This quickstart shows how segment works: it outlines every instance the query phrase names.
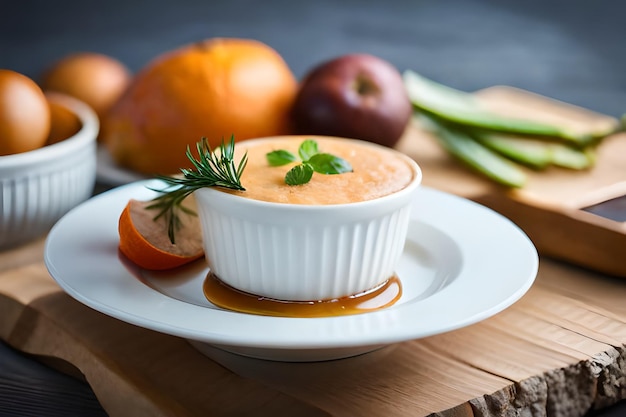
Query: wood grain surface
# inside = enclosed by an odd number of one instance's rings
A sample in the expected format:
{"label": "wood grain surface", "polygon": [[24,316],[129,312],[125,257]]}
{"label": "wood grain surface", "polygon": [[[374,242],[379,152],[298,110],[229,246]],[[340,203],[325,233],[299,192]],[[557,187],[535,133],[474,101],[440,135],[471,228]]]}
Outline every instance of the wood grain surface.
{"label": "wood grain surface", "polygon": [[[602,409],[626,398],[626,281],[541,256],[538,280],[522,299],[498,315],[466,328],[435,336],[392,345],[366,355],[321,363],[286,363],[256,360],[213,349],[203,356],[185,340],[124,323],[86,307],[65,294],[50,277],[43,263],[43,240],[0,254],[0,338],[16,349],[43,358],[68,372],[81,372],[110,416],[302,415],[307,416],[514,416],[519,415],[582,416],[591,410]],[[451,159],[420,132],[409,132],[399,147],[421,163],[427,185],[480,201],[488,196],[500,202],[511,194],[481,179]],[[577,186],[578,173],[564,173],[562,187]],[[523,195],[536,192],[535,181],[544,181],[537,175]]]}
{"label": "wood grain surface", "polygon": [[369,354],[347,359],[317,363],[282,363],[246,358],[215,349],[206,358],[184,340],[127,324],[87,308],[62,292],[46,271],[41,261],[41,242],[0,256],[0,337],[21,351],[70,363],[83,374],[110,416],[289,415],[334,416],[374,415],[395,416],[415,415],[474,416],[516,415],[533,411],[533,415],[582,416],[589,410],[607,407],[626,397],[626,287],[621,279],[607,277],[553,261],[542,260],[537,281],[526,296],[504,312],[473,326],[440,335],[390,346]]}

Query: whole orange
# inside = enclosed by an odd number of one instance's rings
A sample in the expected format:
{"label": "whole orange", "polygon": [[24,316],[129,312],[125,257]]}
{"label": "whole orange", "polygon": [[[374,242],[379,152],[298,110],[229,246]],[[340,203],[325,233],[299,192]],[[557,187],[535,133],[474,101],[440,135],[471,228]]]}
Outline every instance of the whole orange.
{"label": "whole orange", "polygon": [[297,80],[284,60],[274,49],[263,43],[249,39],[214,38],[181,47],[158,57],[137,73],[126,92],[113,107],[105,119],[103,129],[104,142],[117,165],[145,174],[172,174],[191,166],[185,154],[188,146],[193,150],[202,137],[206,137],[213,149],[234,136],[236,141],[257,137],[271,136],[289,133],[289,112],[297,90]]}
{"label": "whole orange", "polygon": [[[77,115],[66,107],[52,100],[48,100],[50,111],[50,131],[46,143],[48,145],[56,143],[66,139],[72,136],[78,132],[82,126],[81,122]],[[58,93],[47,93],[46,96],[48,99]]]}
{"label": "whole orange", "polygon": [[101,119],[113,104],[121,95],[130,81],[132,75],[129,69],[120,61],[110,56],[98,53],[88,52],[78,52],[64,56],[48,68],[42,76],[41,84],[44,91],[53,91],[66,94],[75,97],[89,105]]}
{"label": "whole orange", "polygon": [[44,146],[50,130],[50,110],[47,99],[39,86],[30,78],[20,73],[7,69],[0,69],[0,156],[30,151]]}

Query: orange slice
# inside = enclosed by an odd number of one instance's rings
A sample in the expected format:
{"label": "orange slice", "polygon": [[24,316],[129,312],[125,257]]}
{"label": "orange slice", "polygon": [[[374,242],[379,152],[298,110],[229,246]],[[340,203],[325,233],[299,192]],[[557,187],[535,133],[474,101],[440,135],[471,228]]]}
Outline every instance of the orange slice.
{"label": "orange slice", "polygon": [[[120,251],[131,261],[142,268],[152,270],[162,270],[175,268],[200,258],[204,255],[199,217],[178,210],[181,223],[181,227],[176,230],[176,243],[172,244],[168,236],[168,225],[166,219],[162,217],[155,221],[154,217],[159,211],[145,208],[152,202],[131,199],[120,216],[118,228],[120,238],[119,245]],[[184,203],[188,208],[194,209],[195,201],[191,195]]]}

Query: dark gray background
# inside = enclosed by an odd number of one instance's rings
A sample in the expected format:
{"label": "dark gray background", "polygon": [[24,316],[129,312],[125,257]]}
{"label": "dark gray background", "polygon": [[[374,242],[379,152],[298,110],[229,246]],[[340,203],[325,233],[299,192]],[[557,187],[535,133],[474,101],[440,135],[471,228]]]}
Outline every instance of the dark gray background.
{"label": "dark gray background", "polygon": [[159,53],[198,39],[217,36],[250,37],[267,43],[281,53],[298,77],[320,61],[348,52],[368,52],[389,60],[401,70],[411,68],[429,77],[464,90],[474,90],[498,84],[516,86],[616,116],[623,114],[626,101],[626,60],[624,43],[626,39],[626,7],[618,0],[526,0],[469,0],[307,1],[273,0],[262,2],[240,0],[224,1],[184,1],[115,0],[98,2],[22,0],[4,3],[0,12],[0,65],[37,77],[43,68],[63,54],[79,50],[93,50],[116,56],[136,71]]}
{"label": "dark gray background", "polygon": [[[249,37],[268,43],[281,54],[299,79],[310,68],[324,60],[349,52],[367,52],[386,59],[402,70],[409,68],[448,85],[467,91],[503,84],[518,87],[617,117],[626,111],[626,2],[578,0],[470,0],[306,1],[273,0],[261,2],[239,0],[223,1],[182,1],[114,0],[97,2],[81,1],[1,1],[0,6],[0,67],[16,70],[37,79],[45,67],[65,54],[77,51],[97,51],[116,57],[136,71],[157,55],[186,43],[210,37]],[[0,343],[0,416],[92,416],[103,415],[87,386],[73,379],[54,372]],[[623,408],[612,412],[614,416],[626,415]]]}

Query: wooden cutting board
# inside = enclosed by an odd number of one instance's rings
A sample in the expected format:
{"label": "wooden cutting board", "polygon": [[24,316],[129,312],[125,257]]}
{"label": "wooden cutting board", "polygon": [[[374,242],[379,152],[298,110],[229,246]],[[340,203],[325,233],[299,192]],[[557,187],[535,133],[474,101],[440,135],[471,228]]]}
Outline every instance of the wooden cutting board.
{"label": "wooden cutting board", "polygon": [[[485,179],[445,153],[433,137],[416,126],[411,126],[397,147],[413,157],[421,166],[424,172],[424,184],[468,198],[490,207],[508,217],[520,226],[529,236],[543,255],[553,257],[609,274],[626,278],[626,262],[624,258],[626,246],[626,223],[597,215],[582,209],[626,194],[626,133],[615,134],[605,139],[597,149],[597,162],[591,170],[577,171],[554,167],[540,172],[527,169],[528,183],[523,189],[508,190]],[[514,88],[499,86],[480,91],[476,94],[492,110],[501,114],[553,123],[583,132],[614,126],[618,123],[616,119]],[[620,207],[615,208],[626,220],[626,198]]]}
{"label": "wooden cutting board", "polygon": [[536,283],[520,301],[498,315],[477,324],[448,333],[389,346],[362,356],[320,363],[282,363],[246,358],[215,349],[206,358],[184,340],[131,325],[106,316],[81,304],[64,293],[49,276],[42,262],[43,241],[0,254],[0,337],[18,350],[38,356],[46,363],[86,379],[110,417],[155,416],[199,417],[208,416],[268,416],[285,415],[350,417],[358,415],[376,416],[491,417],[506,415],[549,415],[559,417],[583,416],[588,410],[604,408],[626,398],[626,287],[623,280],[588,272],[553,261],[542,259]]}

